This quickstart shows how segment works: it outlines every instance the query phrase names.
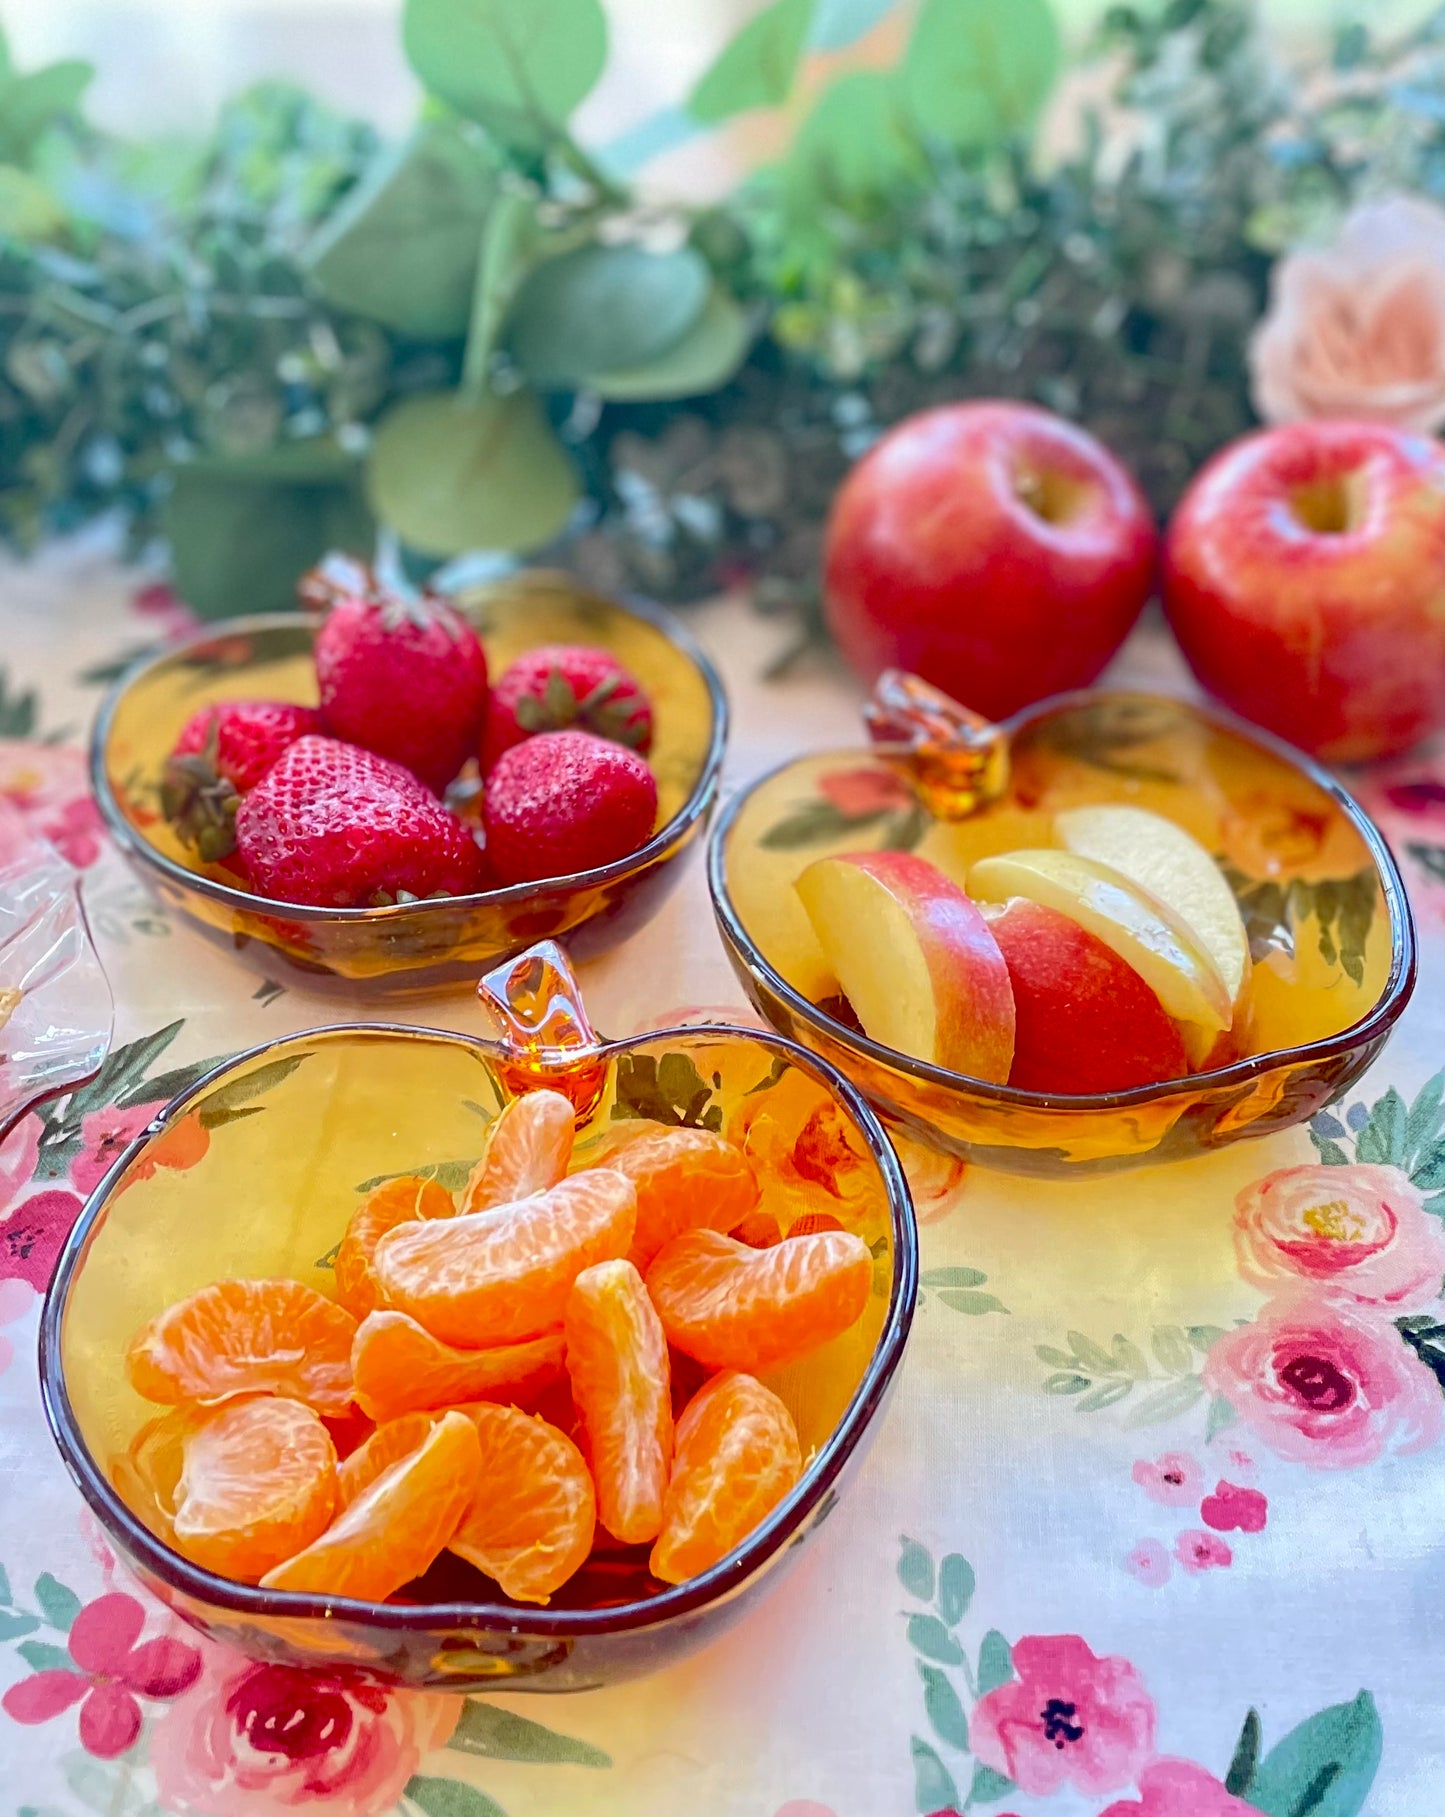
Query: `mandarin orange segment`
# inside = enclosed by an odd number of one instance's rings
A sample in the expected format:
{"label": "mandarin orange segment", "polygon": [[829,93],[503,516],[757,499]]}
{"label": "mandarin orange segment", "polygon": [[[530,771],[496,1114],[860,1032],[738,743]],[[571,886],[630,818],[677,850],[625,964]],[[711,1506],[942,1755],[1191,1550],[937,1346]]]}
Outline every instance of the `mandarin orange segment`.
{"label": "mandarin orange segment", "polygon": [[483,1153],[473,1170],[462,1193],[461,1212],[466,1215],[515,1202],[556,1186],[566,1176],[574,1142],[576,1113],[570,1099],[555,1091],[540,1088],[515,1099],[504,1108],[489,1129]]}
{"label": "mandarin orange segment", "polygon": [[272,1393],[296,1398],[321,1414],[343,1414],[351,1404],[351,1350],[357,1323],[348,1311],[304,1284],[286,1279],[219,1281],[173,1305],[143,1326],[128,1347],[126,1360],[130,1383],[142,1397],[168,1405],[190,1400],[214,1402],[249,1393]]}
{"label": "mandarin orange segment", "polygon": [[874,1262],[867,1245],[853,1233],[826,1231],[785,1240],[772,1248],[754,1249],[712,1230],[694,1230],[675,1239],[659,1253],[645,1280],[669,1342],[711,1369],[767,1370],[795,1360],[845,1332],[864,1311],[871,1292]]}
{"label": "mandarin orange segment", "polygon": [[352,1353],[354,1392],[359,1404],[380,1423],[413,1409],[432,1409],[471,1400],[524,1398],[563,1374],[563,1339],[561,1328],[518,1343],[466,1349],[443,1342],[407,1315],[387,1308],[368,1315],[358,1330]]}
{"label": "mandarin orange segment", "polygon": [[347,1508],[385,1471],[419,1448],[426,1440],[434,1423],[434,1415],[422,1412],[409,1412],[378,1425],[371,1435],[351,1456],[340,1463],[337,1470],[338,1509]]}
{"label": "mandarin orange segment", "polygon": [[637,1223],[629,1259],[643,1272],[664,1244],[686,1230],[701,1227],[729,1231],[757,1207],[760,1191],[757,1178],[742,1151],[724,1138],[704,1129],[659,1127],[634,1136],[608,1156],[606,1164],[632,1179],[637,1195]]}
{"label": "mandarin orange segment", "polygon": [[434,1422],[420,1445],[382,1471],[341,1513],[318,1539],[262,1577],[262,1587],[380,1602],[426,1570],[451,1539],[477,1490],[480,1459],[476,1429],[469,1417],[451,1411]]}
{"label": "mandarin orange segment", "polygon": [[403,1223],[454,1216],[457,1208],[450,1194],[436,1182],[413,1174],[384,1182],[366,1195],[351,1216],[334,1260],[336,1297],[359,1321],[382,1302],[372,1260],[377,1241],[383,1234]]}
{"label": "mandarin orange segment", "polygon": [[593,1481],[581,1452],[569,1437],[543,1420],[511,1408],[483,1402],[467,1410],[480,1442],[479,1490],[449,1548],[497,1583],[506,1595],[517,1601],[544,1603],[582,1566],[591,1550],[596,1524],[596,1500]]}
{"label": "mandarin orange segment", "polygon": [[673,1442],[669,1362],[666,1337],[639,1273],[629,1260],[605,1262],[584,1271],[574,1283],[565,1318],[567,1368],[585,1436],[584,1448],[596,1486],[599,1519],[610,1534],[630,1545],[652,1541],[659,1533]]}
{"label": "mandarin orange segment", "polygon": [[678,1585],[710,1568],[743,1542],[797,1483],[802,1473],[801,1447],[793,1420],[782,1400],[748,1374],[729,1371],[714,1377],[693,1399],[677,1425],[675,1458],[664,1506],[662,1528],[649,1560],[654,1577]]}
{"label": "mandarin orange segment", "polygon": [[193,1403],[181,1404],[145,1423],[135,1434],[125,1452],[111,1457],[110,1479],[129,1507],[153,1533],[168,1541],[173,1539],[172,1527],[179,1483],[184,1465],[184,1443],[208,1417],[208,1410]]}
{"label": "mandarin orange segment", "polygon": [[441,1222],[401,1226],[381,1238],[375,1253],[375,1267],[387,1300],[446,1343],[477,1347],[536,1337],[561,1324],[573,1280],[587,1267],[625,1254],[633,1237],[636,1198],[632,1182],[618,1171],[598,1168],[575,1174],[549,1190],[514,1204]]}
{"label": "mandarin orange segment", "polygon": [[292,1399],[264,1396],[219,1408],[186,1439],[172,1532],[178,1549],[200,1566],[234,1579],[254,1581],[317,1538],[330,1523],[337,1501],[336,1455],[330,1435],[313,1410]]}

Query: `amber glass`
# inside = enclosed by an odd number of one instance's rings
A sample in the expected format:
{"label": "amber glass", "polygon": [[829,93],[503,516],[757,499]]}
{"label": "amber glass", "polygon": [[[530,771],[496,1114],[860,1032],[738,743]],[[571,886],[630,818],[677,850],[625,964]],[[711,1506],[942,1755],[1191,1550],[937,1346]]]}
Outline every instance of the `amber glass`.
{"label": "amber glass", "polygon": [[[835,1506],[885,1403],[907,1336],[917,1288],[917,1239],[907,1188],[892,1148],[862,1096],[816,1057],[766,1032],[719,1027],[670,1031],[612,1044],[591,1039],[562,953],[548,942],[495,974],[484,993],[501,1031],[495,1044],[440,1031],[373,1025],[317,1029],[261,1047],[218,1070],[167,1107],[94,1192],[63,1251],[42,1316],[41,1369],[46,1415],[71,1474],[115,1543],[149,1586],[187,1621],[262,1658],[365,1666],[393,1681],[463,1690],[507,1679],[522,1689],[568,1690],[610,1683],[663,1665],[711,1639],[759,1597]],[[873,1297],[856,1326],[806,1359],[763,1378],[787,1401],[799,1428],[807,1469],[797,1488],[739,1548],[703,1576],[673,1588],[649,1576],[646,1547],[601,1553],[544,1608],[510,1603],[491,1582],[449,1554],[387,1605],[262,1590],[218,1578],[179,1557],[147,1523],[148,1501],[133,1461],[157,1410],[128,1387],[123,1353],[141,1321],[216,1278],[290,1276],[328,1291],[334,1251],[359,1192],[384,1175],[430,1170],[453,1188],[464,1179],[490,1122],[514,1088],[520,1089],[556,1083],[579,1103],[578,1164],[638,1113],[721,1130],[745,1146],[765,1182],[765,1206],[785,1229],[803,1213],[827,1211],[868,1241],[876,1258]]]}
{"label": "amber glass", "polygon": [[376,908],[329,909],[269,902],[246,891],[225,867],[204,865],[179,841],[159,812],[158,787],[164,762],[186,718],[215,700],[248,695],[316,703],[312,621],[292,614],[256,617],[215,625],[122,678],[101,709],[93,735],[91,760],[94,791],[113,837],[160,898],[236,950],[268,966],[273,951],[300,968],[377,988],[408,991],[474,982],[480,969],[536,940],[595,924],[568,944],[585,957],[632,933],[656,908],[676,877],[675,858],[704,827],[714,805],[726,734],[726,704],[719,679],[701,649],[669,615],[642,605],[622,605],[582,591],[566,577],[532,573],[458,597],[483,637],[493,676],[529,647],[560,642],[592,644],[613,652],[637,677],[654,704],[654,744],[649,756],[659,789],[658,831],[643,849],[615,863],[557,880],[455,898]]}
{"label": "amber glass", "polygon": [[[1407,897],[1386,843],[1358,805],[1327,773],[1269,736],[1189,703],[1150,695],[1085,691],[1031,705],[988,737],[971,725],[959,773],[987,780],[977,794],[939,789],[937,742],[906,734],[875,701],[867,715],[877,746],[805,757],[773,771],[728,803],[711,837],[709,879],[716,916],[734,967],[756,1005],[773,1026],[829,1060],[863,1089],[885,1120],[930,1146],[1003,1169],[1046,1176],[1182,1158],[1301,1122],[1350,1085],[1376,1057],[1415,984],[1415,940]],[[818,857],[890,847],[915,850],[962,883],[972,862],[988,854],[1052,844],[1052,815],[1068,806],[1123,801],[1156,811],[1188,830],[1216,855],[1241,904],[1254,958],[1235,1052],[1189,1077],[1111,1094],[1054,1096],[978,1081],[873,1043],[846,1019],[846,1010],[792,884]],[[891,706],[909,715],[908,698],[895,692]]]}

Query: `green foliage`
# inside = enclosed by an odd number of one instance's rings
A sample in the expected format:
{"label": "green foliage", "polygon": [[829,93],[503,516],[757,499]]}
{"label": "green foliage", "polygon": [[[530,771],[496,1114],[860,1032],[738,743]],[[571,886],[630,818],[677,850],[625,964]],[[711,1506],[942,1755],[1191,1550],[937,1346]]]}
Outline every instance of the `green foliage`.
{"label": "green foliage", "polygon": [[790,91],[811,24],[815,0],[774,0],[746,22],[698,81],[687,100],[688,111],[700,124],[713,125],[743,111],[782,102]]}
{"label": "green foliage", "polygon": [[1292,1730],[1262,1759],[1239,1794],[1268,1817],[1359,1817],[1380,1764],[1383,1740],[1376,1704],[1368,1691],[1361,1691],[1353,1702],[1322,1709]]}
{"label": "green foliage", "polygon": [[535,384],[551,388],[584,388],[594,374],[642,366],[673,348],[696,323],[708,299],[712,280],[706,263],[691,246],[657,254],[635,245],[591,245],[538,264],[517,292],[510,342],[513,355]]}
{"label": "green foliage", "polygon": [[453,1750],[491,1758],[557,1765],[567,1764],[596,1768],[610,1768],[613,1759],[603,1750],[580,1739],[562,1733],[508,1709],[469,1697],[463,1704],[457,1725],[446,1745]]}
{"label": "green foliage", "polygon": [[0,26],[0,164],[21,165],[28,163],[44,134],[57,123],[74,115],[95,71],[89,63],[78,60],[63,60],[24,75],[13,67],[3,30]]}
{"label": "green foliage", "polygon": [[961,150],[970,151],[999,144],[1028,130],[1053,85],[1060,57],[1057,27],[1046,0],[937,0],[925,0],[911,39],[902,69],[903,97],[918,128]]}
{"label": "green foliage", "polygon": [[1344,1111],[1343,1120],[1332,1108],[1318,1113],[1310,1120],[1310,1138],[1322,1162],[1332,1165],[1348,1164],[1351,1160],[1399,1167],[1425,1196],[1425,1210],[1445,1217],[1445,1074],[1432,1075],[1408,1106],[1392,1085],[1371,1106],[1357,1100]]}
{"label": "green foliage", "polygon": [[721,285],[712,283],[700,313],[682,335],[647,362],[596,370],[588,375],[588,388],[607,401],[638,402],[694,397],[716,390],[731,380],[743,364],[753,337],[748,315]]}

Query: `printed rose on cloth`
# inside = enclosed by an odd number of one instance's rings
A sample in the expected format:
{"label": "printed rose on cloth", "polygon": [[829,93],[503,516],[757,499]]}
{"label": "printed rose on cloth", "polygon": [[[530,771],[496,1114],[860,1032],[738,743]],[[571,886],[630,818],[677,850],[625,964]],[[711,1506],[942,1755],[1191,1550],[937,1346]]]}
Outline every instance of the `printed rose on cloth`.
{"label": "printed rose on cloth", "polygon": [[0,798],[20,810],[31,833],[48,840],[73,867],[84,870],[95,863],[102,852],[103,823],[89,788],[86,754],[79,748],[66,745],[50,745],[0,738]]}
{"label": "printed rose on cloth", "polygon": [[1104,1793],[1131,1783],[1154,1749],[1155,1706],[1136,1670],[1125,1658],[1097,1656],[1078,1635],[1022,1637],[1013,1647],[1012,1659],[1017,1678],[982,1697],[975,1707],[969,1729],[976,1758],[1032,1794],[1047,1794],[1069,1784],[1082,1792]]}

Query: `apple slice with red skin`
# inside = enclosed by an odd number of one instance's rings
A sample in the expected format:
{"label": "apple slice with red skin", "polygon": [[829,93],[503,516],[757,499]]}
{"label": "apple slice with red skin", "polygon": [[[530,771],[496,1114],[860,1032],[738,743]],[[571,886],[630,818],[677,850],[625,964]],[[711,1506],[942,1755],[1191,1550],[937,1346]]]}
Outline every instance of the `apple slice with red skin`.
{"label": "apple slice with red skin", "polygon": [[1014,1009],[1007,965],[980,909],[938,868],[913,854],[882,851],[820,859],[804,871],[794,884],[835,975],[868,1036],[888,1048],[975,1078],[1003,1084],[1008,1078],[1014,1051]]}
{"label": "apple slice with red skin", "polygon": [[1056,1095],[1111,1092],[1184,1077],[1189,1069],[1181,1033],[1146,982],[1104,942],[1061,911],[1017,897],[990,914],[989,927],[1008,967],[1015,1007],[1015,1051],[1008,1083],[1018,1088]]}

